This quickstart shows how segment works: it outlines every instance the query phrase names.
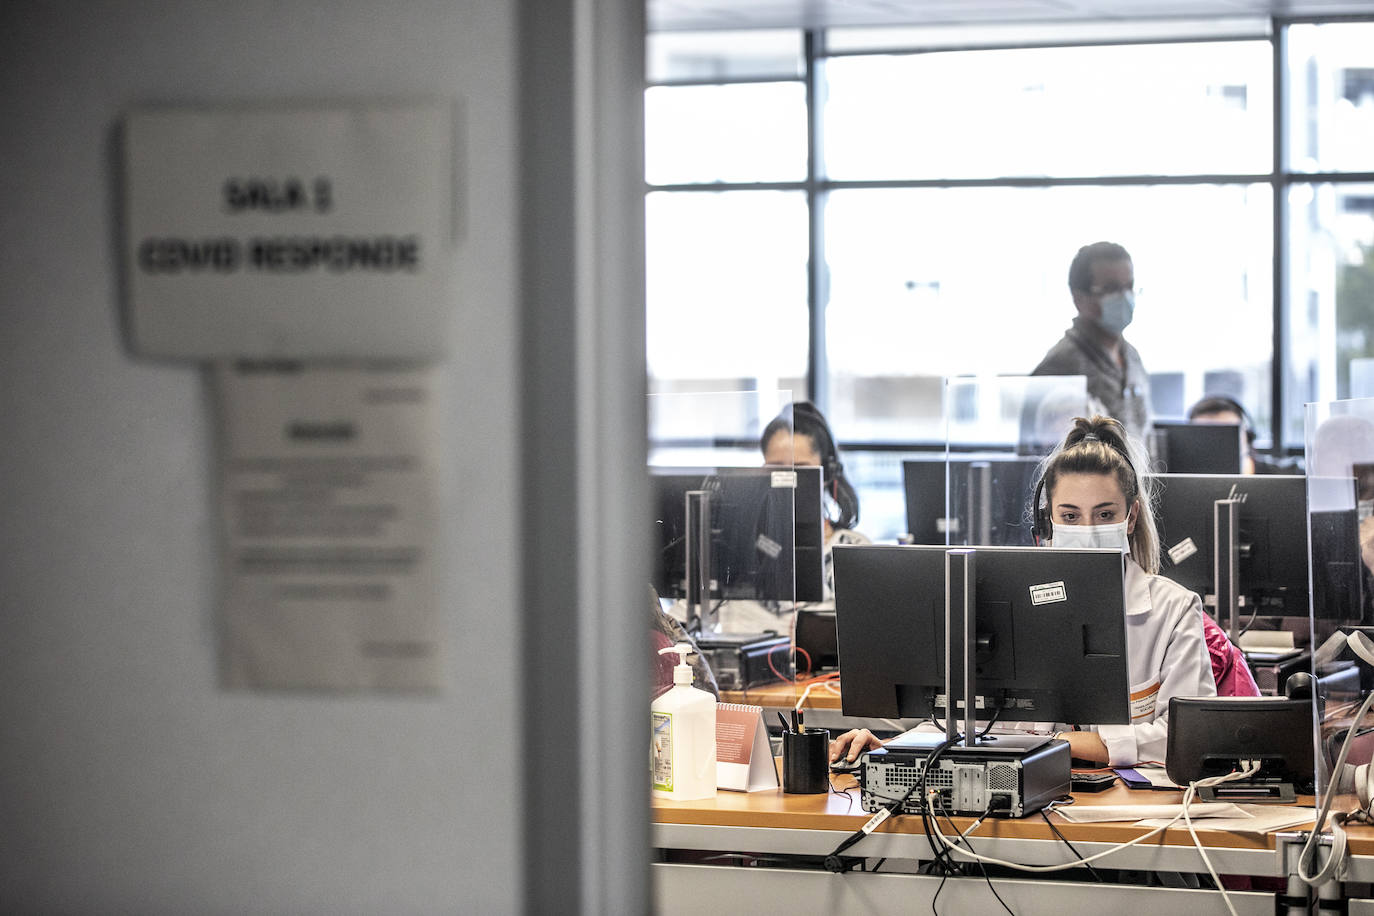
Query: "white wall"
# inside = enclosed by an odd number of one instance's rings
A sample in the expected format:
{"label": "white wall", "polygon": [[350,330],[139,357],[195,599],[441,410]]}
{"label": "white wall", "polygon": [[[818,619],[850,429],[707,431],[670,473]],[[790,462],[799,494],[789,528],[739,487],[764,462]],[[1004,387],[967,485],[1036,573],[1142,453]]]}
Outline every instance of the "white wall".
{"label": "white wall", "polygon": [[[516,723],[518,409],[514,3],[489,0],[377,3],[368,0],[7,2],[0,6],[0,571],[0,909],[7,912],[274,913],[510,912],[519,899],[518,771],[486,730]],[[452,468],[445,507],[444,622],[451,646],[447,690],[437,698],[225,692],[217,684],[211,422],[201,373],[193,366],[139,362],[124,347],[119,311],[113,130],[125,107],[146,103],[407,96],[452,96],[462,103],[460,297],[454,320],[458,351],[448,371]]]}

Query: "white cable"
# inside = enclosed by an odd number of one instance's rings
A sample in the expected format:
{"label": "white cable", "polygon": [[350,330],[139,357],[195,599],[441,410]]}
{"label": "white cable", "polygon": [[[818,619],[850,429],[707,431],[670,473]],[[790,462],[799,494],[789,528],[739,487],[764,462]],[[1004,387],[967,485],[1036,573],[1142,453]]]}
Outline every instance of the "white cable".
{"label": "white cable", "polygon": [[1346,736],[1332,770],[1332,780],[1311,832],[1297,862],[1297,876],[1309,886],[1317,886],[1331,879],[1343,861],[1345,853],[1345,833],[1341,824],[1333,822],[1333,846],[1330,854],[1320,870],[1314,875],[1309,876],[1305,871],[1306,863],[1315,851],[1315,846],[1336,795],[1335,781],[1344,770],[1345,763],[1353,742],[1353,737],[1374,700],[1374,691],[1371,691],[1357,712],[1347,730]]}
{"label": "white cable", "polygon": [[959,852],[981,862],[998,865],[1028,872],[1043,873],[1059,871],[1081,866],[1147,840],[1163,832],[1183,817],[1181,812],[1167,823],[1139,837],[1091,856],[1056,865],[1034,866],[1011,862],[975,853],[954,843],[939,830],[937,821],[933,834],[945,847]]}
{"label": "white cable", "polygon": [[[1032,866],[981,855],[959,845],[944,835],[939,828],[938,819],[934,824],[934,835],[945,847],[968,856],[978,861],[1033,873],[1045,873],[1066,870],[1091,863],[1153,838],[1173,826],[1185,816],[1183,809],[1166,823],[1134,839],[1086,857],[1077,858],[1072,861],[1054,865]],[[1189,785],[1201,788],[1242,778],[1251,774],[1247,771],[1237,771],[1220,776],[1210,777]]]}
{"label": "white cable", "polygon": [[1197,781],[1189,784],[1184,793],[1182,804],[1182,811],[1186,825],[1195,847],[1198,851],[1215,885],[1220,892],[1224,902],[1231,916],[1238,916],[1228,895],[1197,834],[1189,813],[1189,806],[1195,795],[1197,788],[1229,781],[1244,779],[1259,772],[1260,764],[1258,760],[1246,762],[1245,768],[1241,771]]}

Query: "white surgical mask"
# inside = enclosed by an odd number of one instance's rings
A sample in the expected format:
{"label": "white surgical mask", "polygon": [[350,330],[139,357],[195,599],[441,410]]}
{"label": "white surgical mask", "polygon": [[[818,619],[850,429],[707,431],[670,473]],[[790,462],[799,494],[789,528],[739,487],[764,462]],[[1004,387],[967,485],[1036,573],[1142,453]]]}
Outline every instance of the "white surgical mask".
{"label": "white surgical mask", "polygon": [[1050,543],[1051,547],[1069,549],[1092,548],[1106,548],[1117,549],[1127,553],[1129,549],[1127,522],[1103,525],[1068,525],[1054,524]]}
{"label": "white surgical mask", "polygon": [[1133,291],[1119,291],[1104,296],[1101,300],[1101,316],[1098,320],[1099,325],[1108,332],[1119,336],[1132,321],[1135,306]]}

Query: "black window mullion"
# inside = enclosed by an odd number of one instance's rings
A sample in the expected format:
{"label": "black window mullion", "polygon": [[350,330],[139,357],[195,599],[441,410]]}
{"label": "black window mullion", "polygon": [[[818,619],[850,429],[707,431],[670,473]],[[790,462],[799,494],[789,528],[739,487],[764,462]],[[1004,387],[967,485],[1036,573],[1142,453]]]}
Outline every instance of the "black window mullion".
{"label": "black window mullion", "polygon": [[825,310],[829,297],[828,271],[825,253],[824,194],[819,187],[824,174],[823,111],[824,79],[820,62],[825,50],[825,32],[818,30],[808,30],[804,36],[807,120],[807,168],[806,191],[808,219],[808,238],[807,277],[809,326],[807,372],[807,397],[824,412],[829,408],[829,380],[826,347]]}
{"label": "black window mullion", "polygon": [[1289,248],[1287,234],[1289,187],[1287,176],[1287,82],[1286,68],[1288,24],[1275,20],[1271,32],[1272,59],[1273,139],[1272,217],[1273,223],[1272,288],[1271,427],[1271,454],[1281,455],[1287,442],[1285,379],[1288,360],[1287,331],[1292,311],[1288,308],[1287,263]]}

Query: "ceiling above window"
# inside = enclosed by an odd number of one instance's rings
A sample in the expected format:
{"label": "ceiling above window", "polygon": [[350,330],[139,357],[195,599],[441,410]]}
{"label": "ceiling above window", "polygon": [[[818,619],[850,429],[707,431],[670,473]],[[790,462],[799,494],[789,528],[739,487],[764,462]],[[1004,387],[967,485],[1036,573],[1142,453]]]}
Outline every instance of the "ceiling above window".
{"label": "ceiling above window", "polygon": [[831,28],[864,26],[1035,23],[1093,20],[1269,17],[1300,18],[1374,14],[1370,0],[646,0],[650,31],[666,31],[773,28]]}

